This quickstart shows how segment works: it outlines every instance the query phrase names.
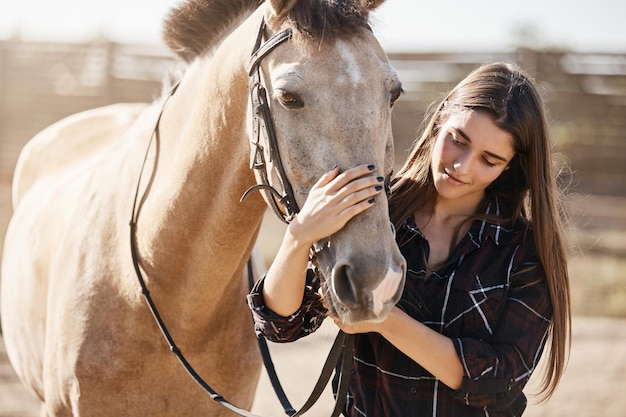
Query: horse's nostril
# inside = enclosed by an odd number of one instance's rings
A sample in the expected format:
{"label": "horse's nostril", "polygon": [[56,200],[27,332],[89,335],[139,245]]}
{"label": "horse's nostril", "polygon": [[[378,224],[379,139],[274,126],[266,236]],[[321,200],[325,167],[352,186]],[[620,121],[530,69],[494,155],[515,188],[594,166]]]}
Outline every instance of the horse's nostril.
{"label": "horse's nostril", "polygon": [[348,265],[336,266],[333,276],[333,286],[335,290],[335,294],[339,301],[345,305],[348,309],[352,309],[358,306],[359,303],[357,291],[354,284],[353,269]]}

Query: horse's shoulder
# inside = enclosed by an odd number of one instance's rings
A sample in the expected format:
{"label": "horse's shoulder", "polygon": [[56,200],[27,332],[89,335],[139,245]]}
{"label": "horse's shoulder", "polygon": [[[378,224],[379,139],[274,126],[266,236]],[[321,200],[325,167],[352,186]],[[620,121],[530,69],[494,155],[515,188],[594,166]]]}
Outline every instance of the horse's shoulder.
{"label": "horse's shoulder", "polygon": [[33,184],[43,177],[48,178],[56,172],[65,170],[74,165],[85,161],[109,144],[123,136],[124,132],[131,126],[138,116],[149,105],[144,103],[119,103],[83,111],[66,117],[45,128],[32,138],[23,148],[18,159],[14,175],[13,188],[13,204],[15,208],[23,196]]}

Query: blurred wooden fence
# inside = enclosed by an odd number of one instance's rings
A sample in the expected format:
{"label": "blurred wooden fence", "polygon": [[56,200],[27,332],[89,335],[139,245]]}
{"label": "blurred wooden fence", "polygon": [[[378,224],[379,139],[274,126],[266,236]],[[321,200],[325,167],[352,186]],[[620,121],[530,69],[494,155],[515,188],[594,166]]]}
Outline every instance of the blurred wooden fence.
{"label": "blurred wooden fence", "polygon": [[[540,81],[551,114],[551,129],[559,150],[565,155],[575,173],[575,189],[587,193],[626,196],[626,54],[586,54],[524,50],[508,53],[390,54],[390,60],[400,73],[406,92],[397,105],[394,118],[394,129],[398,162],[403,159],[428,105],[481,63],[498,60],[515,60]],[[10,183],[16,159],[21,148],[35,133],[58,119],[81,110],[116,102],[150,101],[160,93],[161,81],[174,59],[166,48],[155,46],[125,45],[113,43],[73,44],[2,42],[0,47],[0,182],[4,185]]]}
{"label": "blurred wooden fence", "polygon": [[117,102],[141,102],[150,101],[159,94],[161,81],[172,61],[172,56],[164,48],[152,46],[126,45],[111,43],[75,44],[5,42],[0,44],[0,140],[0,180],[4,182],[10,180],[19,151],[28,140],[40,130],[63,117],[83,110]]}

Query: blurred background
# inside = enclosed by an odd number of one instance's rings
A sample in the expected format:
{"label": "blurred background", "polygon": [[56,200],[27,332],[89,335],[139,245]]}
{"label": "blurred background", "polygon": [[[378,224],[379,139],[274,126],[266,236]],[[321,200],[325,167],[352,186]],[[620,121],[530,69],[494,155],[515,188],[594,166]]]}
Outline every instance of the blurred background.
{"label": "blurred background", "polygon": [[[570,265],[574,318],[574,345],[571,364],[562,387],[548,404],[529,408],[530,416],[592,415],[601,403],[604,416],[626,416],[626,399],[609,398],[610,392],[625,392],[623,373],[626,369],[626,33],[626,3],[622,0],[597,0],[592,2],[577,0],[530,0],[517,4],[478,0],[470,2],[458,0],[439,1],[387,0],[372,16],[374,30],[403,81],[406,92],[395,107],[393,125],[398,165],[403,161],[428,106],[479,64],[499,60],[516,61],[537,79],[550,112],[551,131],[559,161],[569,167],[560,178],[569,185],[568,206],[574,220],[567,236],[573,249]],[[4,236],[11,213],[10,192],[13,170],[21,148],[36,132],[65,116],[87,109],[115,102],[151,101],[160,94],[161,81],[174,58],[160,40],[162,19],[176,0],[57,0],[53,2],[40,0],[0,1],[0,236]],[[283,226],[271,216],[267,217],[261,237],[266,260],[269,264],[282,236]],[[31,409],[20,409],[7,391],[0,390],[0,416],[31,416]],[[0,385],[14,381],[10,368],[0,366]],[[613,358],[609,367],[605,364],[607,357]]]}

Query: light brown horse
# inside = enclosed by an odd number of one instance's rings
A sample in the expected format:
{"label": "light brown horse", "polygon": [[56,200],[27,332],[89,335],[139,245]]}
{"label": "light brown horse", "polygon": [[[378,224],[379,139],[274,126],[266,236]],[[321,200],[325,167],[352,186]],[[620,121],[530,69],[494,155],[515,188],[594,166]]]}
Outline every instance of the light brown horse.
{"label": "light brown horse", "polygon": [[[14,185],[14,214],[7,233],[2,268],[2,324],[8,355],[20,379],[43,402],[42,416],[224,416],[233,414],[216,404],[192,381],[169,350],[144,301],[132,261],[129,226],[138,180],[136,243],[138,262],[154,301],[178,346],[195,369],[214,389],[242,408],[250,407],[260,371],[260,361],[245,298],[247,284],[242,277],[267,206],[256,191],[241,203],[240,198],[256,181],[250,165],[251,142],[260,137],[259,148],[253,144],[253,156],[263,155],[269,166],[270,185],[282,191],[265,134],[255,135],[249,88],[249,62],[264,20],[263,40],[290,27],[291,37],[272,49],[260,61],[261,80],[266,87],[284,174],[300,207],[315,180],[337,164],[342,170],[363,163],[376,164],[376,175],[387,175],[393,167],[391,108],[402,87],[366,22],[377,1],[294,1],[192,0],[173,10],[166,22],[165,40],[187,63],[178,88],[166,103],[114,105],[75,115],[39,133],[23,150],[16,169]],[[318,262],[323,273],[332,309],[349,321],[382,318],[399,297],[403,282],[405,264],[393,240],[384,194],[374,206],[319,246]],[[147,163],[142,171],[142,162],[148,149]]]}

